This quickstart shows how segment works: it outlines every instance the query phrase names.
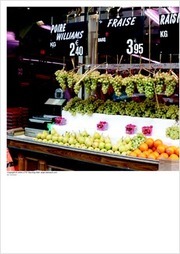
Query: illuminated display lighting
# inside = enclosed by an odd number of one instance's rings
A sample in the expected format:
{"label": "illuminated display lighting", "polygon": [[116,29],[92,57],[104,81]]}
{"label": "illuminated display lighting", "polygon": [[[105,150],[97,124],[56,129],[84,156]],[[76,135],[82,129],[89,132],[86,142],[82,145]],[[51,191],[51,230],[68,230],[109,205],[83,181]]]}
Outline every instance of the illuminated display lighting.
{"label": "illuminated display lighting", "polygon": [[146,11],[145,9],[145,14],[152,20],[157,24],[159,24],[159,16],[156,11],[155,11],[151,9],[147,9]]}

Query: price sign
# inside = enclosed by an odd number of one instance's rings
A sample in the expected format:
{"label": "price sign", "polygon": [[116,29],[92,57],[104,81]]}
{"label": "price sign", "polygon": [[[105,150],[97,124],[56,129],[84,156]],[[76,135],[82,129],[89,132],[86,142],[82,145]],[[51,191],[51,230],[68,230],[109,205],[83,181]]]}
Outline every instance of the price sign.
{"label": "price sign", "polygon": [[159,17],[159,23],[160,27],[159,31],[160,39],[160,49],[163,55],[164,54],[179,54],[179,24],[180,14],[178,13],[172,13],[168,14],[161,14]]}
{"label": "price sign", "polygon": [[75,23],[68,23],[54,24],[51,26],[50,35],[50,45],[51,51],[54,55],[61,56],[68,56],[72,57],[79,56],[83,56],[87,54],[87,22],[77,22]]}
{"label": "price sign", "polygon": [[142,16],[132,16],[130,17],[118,18],[102,20],[99,21],[98,47],[98,53],[102,54],[106,54],[115,55],[119,54],[123,55],[128,54],[143,54],[143,45],[144,23],[144,17]]}

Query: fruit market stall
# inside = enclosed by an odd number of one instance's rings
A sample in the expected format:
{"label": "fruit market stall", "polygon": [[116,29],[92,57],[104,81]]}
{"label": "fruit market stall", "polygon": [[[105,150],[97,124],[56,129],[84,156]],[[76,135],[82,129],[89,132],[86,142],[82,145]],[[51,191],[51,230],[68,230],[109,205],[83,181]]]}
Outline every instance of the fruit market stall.
{"label": "fruit market stall", "polygon": [[125,116],[119,116],[100,114],[95,113],[90,116],[78,114],[74,116],[70,112],[63,111],[61,116],[56,118],[55,123],[49,126],[49,131],[40,129],[35,137],[29,137],[25,135],[15,136],[8,136],[8,148],[15,153],[18,160],[19,170],[130,170],[145,171],[143,170],[154,171],[159,170],[163,164],[164,170],[179,170],[179,139],[174,140],[167,136],[167,129],[177,126],[175,120],[165,119],[156,119]]}
{"label": "fruit market stall", "polygon": [[39,141],[34,141],[33,138],[28,138],[24,136],[9,136],[7,140],[9,148],[12,154],[16,154],[18,161],[18,171],[29,171],[40,170],[44,171],[49,170],[53,170],[57,171],[64,170],[89,171],[108,170],[121,170],[154,171],[158,170],[158,162],[150,159],[138,158],[127,156],[122,156],[118,154],[109,153],[109,154],[103,152],[85,149],[86,148],[75,148],[67,146],[62,146],[55,144],[51,143],[47,143]]}
{"label": "fruit market stall", "polygon": [[[174,97],[178,91],[178,76],[171,70],[167,72],[160,71],[156,72],[147,71],[148,75],[142,74],[140,71],[133,75],[132,70],[128,76],[117,73],[111,74],[106,71],[106,73],[100,73],[96,67],[80,74],[73,71],[59,70],[55,71],[55,76],[63,92],[69,90],[73,91],[74,95],[66,104],[60,114],[55,116],[53,122],[47,124],[47,129],[39,131],[35,137],[28,138],[26,134],[18,137],[8,137],[8,148],[14,150],[15,154],[18,159],[19,170],[52,170],[151,170],[159,170],[163,160],[167,161],[164,165],[165,170],[173,167],[173,170],[179,170],[179,141],[180,137],[179,120],[179,107],[174,101]],[[78,95],[83,87],[86,92],[86,98],[81,99]]]}

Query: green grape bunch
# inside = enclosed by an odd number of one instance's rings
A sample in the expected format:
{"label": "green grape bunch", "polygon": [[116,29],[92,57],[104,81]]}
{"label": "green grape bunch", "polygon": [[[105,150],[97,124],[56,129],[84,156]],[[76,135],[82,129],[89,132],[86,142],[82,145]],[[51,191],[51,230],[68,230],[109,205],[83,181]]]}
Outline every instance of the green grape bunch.
{"label": "green grape bunch", "polygon": [[103,94],[107,94],[109,86],[110,86],[110,80],[112,76],[110,75],[112,74],[108,74],[104,73],[106,74],[101,74],[98,79],[98,81],[101,85],[102,86],[101,89]]}
{"label": "green grape bunch", "polygon": [[133,77],[133,79],[135,86],[140,94],[144,94],[144,90],[145,90],[143,81],[145,77],[145,76],[140,73],[139,74],[135,74]]}
{"label": "green grape bunch", "polygon": [[93,71],[93,73],[92,71],[90,75],[91,83],[91,87],[90,85],[91,91],[95,92],[94,91],[96,90],[98,83],[98,79],[100,75],[100,72],[98,71]]}
{"label": "green grape bunch", "polygon": [[154,78],[155,86],[155,93],[158,95],[162,94],[164,92],[165,80],[166,73],[164,72],[160,72],[160,71],[156,73],[155,73],[153,77]]}
{"label": "green grape bunch", "polygon": [[67,84],[69,88],[72,88],[76,82],[75,75],[76,73],[72,71],[69,71],[67,77]]}
{"label": "green grape bunch", "polygon": [[90,94],[91,90],[91,80],[90,75],[87,74],[84,78],[83,81],[84,86],[87,93]]}
{"label": "green grape bunch", "polygon": [[63,70],[57,70],[55,73],[55,77],[63,91],[65,91],[67,87],[67,82],[68,72],[66,70],[62,69]]}
{"label": "green grape bunch", "polygon": [[176,125],[172,125],[174,126],[167,127],[166,130],[166,137],[168,137],[172,139],[172,140],[176,140],[180,139],[180,127]]}
{"label": "green grape bunch", "polygon": [[152,99],[154,96],[155,91],[155,87],[154,80],[149,76],[148,76],[143,79],[144,88],[145,86],[144,92],[146,97],[150,99]]}
{"label": "green grape bunch", "polygon": [[130,97],[134,94],[135,88],[135,86],[134,81],[132,76],[127,77],[123,78],[122,83],[123,86],[125,86],[125,91],[128,97]]}
{"label": "green grape bunch", "polygon": [[120,75],[116,75],[111,81],[112,86],[115,94],[116,96],[120,96],[122,93],[122,76]]}
{"label": "green grape bunch", "polygon": [[177,84],[178,86],[178,81],[176,79],[173,75],[168,74],[165,79],[165,83],[166,87],[165,91],[165,95],[168,97],[174,94]]}

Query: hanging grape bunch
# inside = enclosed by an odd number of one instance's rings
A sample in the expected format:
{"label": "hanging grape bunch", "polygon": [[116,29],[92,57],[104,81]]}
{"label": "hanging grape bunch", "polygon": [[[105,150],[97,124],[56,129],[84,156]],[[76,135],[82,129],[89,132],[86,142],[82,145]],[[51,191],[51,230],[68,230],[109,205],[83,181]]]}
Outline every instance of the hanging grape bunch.
{"label": "hanging grape bunch", "polygon": [[110,75],[112,78],[111,74],[101,74],[98,79],[98,82],[101,84],[102,88],[101,89],[103,94],[107,94],[110,83]]}
{"label": "hanging grape bunch", "polygon": [[88,95],[89,93],[90,95],[91,89],[91,79],[90,74],[88,74],[84,77],[83,81],[85,88],[85,89]]}
{"label": "hanging grape bunch", "polygon": [[161,71],[158,72],[154,74],[155,89],[155,93],[158,95],[162,94],[164,91],[165,75],[167,75],[163,72],[159,72]]}
{"label": "hanging grape bunch", "polygon": [[174,94],[176,87],[178,84],[178,78],[177,80],[175,76],[170,74],[171,73],[167,73],[165,76],[165,83],[166,87],[165,91],[165,95],[168,97]]}
{"label": "hanging grape bunch", "polygon": [[76,82],[74,86],[74,90],[75,94],[78,94],[83,84],[83,74],[76,74],[74,77]]}
{"label": "hanging grape bunch", "polygon": [[62,70],[57,70],[55,73],[56,80],[57,80],[59,84],[63,91],[65,91],[67,87],[67,77],[68,75],[67,70],[66,72],[63,68]]}
{"label": "hanging grape bunch", "polygon": [[133,78],[134,77],[131,76],[123,78],[122,83],[123,86],[125,86],[125,91],[128,97],[131,97],[134,93],[135,88]]}
{"label": "hanging grape bunch", "polygon": [[112,86],[114,90],[114,92],[116,96],[120,96],[122,93],[122,76],[120,75],[116,75],[112,80]]}
{"label": "hanging grape bunch", "polygon": [[144,94],[144,90],[145,90],[143,81],[145,77],[140,72],[139,74],[135,74],[133,77],[134,82],[135,86],[140,94]]}
{"label": "hanging grape bunch", "polygon": [[67,77],[67,84],[69,88],[72,88],[74,85],[76,81],[75,82],[74,75],[75,75],[74,71],[69,71]]}
{"label": "hanging grape bunch", "polygon": [[98,82],[98,79],[100,75],[100,72],[98,71],[93,71],[93,73],[92,71],[90,75],[91,83],[91,88],[90,86],[91,90],[92,91],[94,92],[96,90]]}
{"label": "hanging grape bunch", "polygon": [[154,88],[155,86],[154,81],[150,76],[146,76],[143,80],[144,88],[145,86],[144,92],[146,97],[150,99],[152,99],[154,96],[155,89]]}

